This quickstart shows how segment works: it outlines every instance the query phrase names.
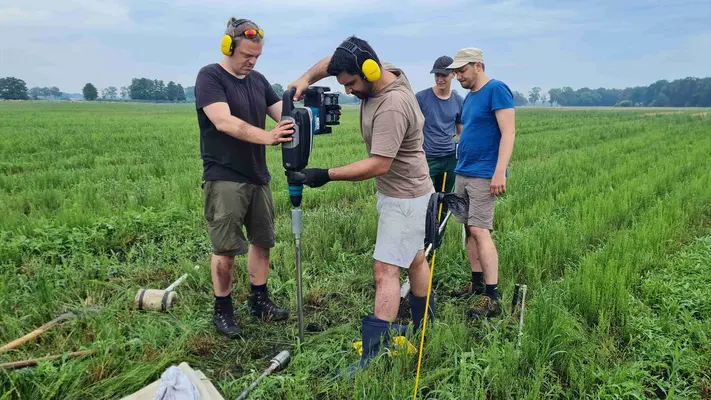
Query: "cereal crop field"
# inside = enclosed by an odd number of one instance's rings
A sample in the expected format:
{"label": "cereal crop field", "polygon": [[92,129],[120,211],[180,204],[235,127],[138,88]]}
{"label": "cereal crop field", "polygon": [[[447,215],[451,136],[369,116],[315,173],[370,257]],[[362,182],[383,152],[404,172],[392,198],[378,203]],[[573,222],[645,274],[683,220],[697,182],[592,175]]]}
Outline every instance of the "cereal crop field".
{"label": "cereal crop field", "polygon": [[[276,213],[277,245],[273,250],[268,289],[277,303],[290,308],[289,321],[262,324],[247,315],[246,298],[249,291],[246,257],[238,258],[233,299],[245,338],[231,341],[218,335],[212,325],[213,294],[209,269],[210,247],[203,214],[198,130],[194,105],[22,102],[0,102],[0,345],[16,339],[69,310],[97,306],[101,309],[64,322],[16,349],[0,353],[0,363],[94,349],[95,353],[84,357],[47,361],[22,369],[0,369],[0,399],[118,399],[156,381],[166,368],[184,361],[205,374],[226,398],[236,398],[268,365],[270,357],[288,348],[294,357],[286,369],[264,379],[249,398],[259,399],[412,399],[417,359],[414,355],[384,356],[352,380],[336,377],[334,372],[359,358],[351,343],[360,339],[360,319],[372,311],[374,294],[372,259],[377,223],[373,182],[333,182],[321,188],[304,190],[302,251],[307,335],[302,349],[297,348],[295,257],[287,187],[278,146],[267,148]],[[473,299],[453,299],[448,292],[465,284],[470,276],[459,225],[450,220],[442,248],[437,253],[434,282],[439,311],[424,349],[419,398],[436,399],[576,399],[711,398],[711,114],[704,110],[553,110],[524,108],[517,110],[516,141],[505,194],[496,206],[494,239],[499,249],[501,289],[505,306],[502,317],[487,321],[469,321],[464,313]],[[348,108],[331,135],[317,136],[309,166],[332,168],[367,156],[358,129],[358,108]],[[132,305],[138,288],[164,288],[185,272],[189,277],[177,289],[179,300],[174,310],[164,313],[137,311]],[[518,313],[508,310],[515,282],[528,285],[523,333],[518,347]],[[407,300],[401,306],[401,320],[409,320]]]}

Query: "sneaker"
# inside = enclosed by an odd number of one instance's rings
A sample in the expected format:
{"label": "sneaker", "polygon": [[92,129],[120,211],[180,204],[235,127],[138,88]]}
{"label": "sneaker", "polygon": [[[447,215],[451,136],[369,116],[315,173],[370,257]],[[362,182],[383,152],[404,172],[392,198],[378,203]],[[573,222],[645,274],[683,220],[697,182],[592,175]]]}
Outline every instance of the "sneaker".
{"label": "sneaker", "polygon": [[474,289],[473,284],[470,280],[463,289],[458,290],[456,289],[451,292],[452,296],[458,298],[462,297],[471,296],[472,294],[477,295],[483,295],[485,292],[485,286],[475,287]]}
{"label": "sneaker", "polygon": [[254,316],[266,320],[278,321],[287,319],[289,314],[288,311],[275,305],[268,297],[267,292],[252,292],[248,298],[248,302],[250,313]]}
{"label": "sneaker", "polygon": [[471,318],[478,318],[483,317],[490,318],[495,317],[501,314],[501,308],[498,301],[493,300],[492,297],[484,296],[467,311],[467,315]]}
{"label": "sneaker", "polygon": [[238,326],[234,318],[234,311],[230,303],[230,307],[225,309],[220,309],[216,307],[213,317],[213,323],[220,334],[231,339],[238,338],[241,334],[241,330]]}

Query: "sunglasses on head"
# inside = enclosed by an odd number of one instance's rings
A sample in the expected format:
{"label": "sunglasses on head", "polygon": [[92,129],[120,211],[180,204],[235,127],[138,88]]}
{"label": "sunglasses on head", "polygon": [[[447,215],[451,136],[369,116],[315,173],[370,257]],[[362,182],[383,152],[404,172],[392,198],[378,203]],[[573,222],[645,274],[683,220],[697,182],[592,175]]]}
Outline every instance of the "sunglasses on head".
{"label": "sunglasses on head", "polygon": [[256,37],[258,34],[261,38],[265,37],[262,29],[248,29],[243,32],[239,35],[243,36],[248,39],[252,39]]}

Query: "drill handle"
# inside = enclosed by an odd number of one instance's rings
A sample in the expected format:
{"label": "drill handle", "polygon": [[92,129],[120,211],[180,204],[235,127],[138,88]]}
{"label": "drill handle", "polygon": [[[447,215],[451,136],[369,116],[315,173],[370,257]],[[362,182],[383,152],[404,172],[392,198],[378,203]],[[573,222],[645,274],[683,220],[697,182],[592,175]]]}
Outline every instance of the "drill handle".
{"label": "drill handle", "polygon": [[306,178],[306,176],[303,172],[299,171],[285,171],[285,173],[287,177],[287,181],[290,186],[302,185]]}
{"label": "drill handle", "polygon": [[282,117],[291,117],[292,112],[294,108],[293,98],[295,94],[295,89],[292,88],[285,91],[282,96]]}

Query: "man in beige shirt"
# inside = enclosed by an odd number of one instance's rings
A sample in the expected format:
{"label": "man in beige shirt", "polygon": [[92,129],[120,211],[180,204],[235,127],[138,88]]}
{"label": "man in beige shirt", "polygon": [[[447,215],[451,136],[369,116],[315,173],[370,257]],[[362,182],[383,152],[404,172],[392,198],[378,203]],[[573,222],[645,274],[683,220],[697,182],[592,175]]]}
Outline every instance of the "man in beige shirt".
{"label": "man in beige shirt", "polygon": [[[418,329],[424,317],[429,275],[429,269],[424,253],[425,223],[429,198],[434,191],[423,147],[423,129],[424,119],[413,91],[403,71],[388,64],[382,64],[370,44],[356,37],[350,37],[340,44],[332,56],[321,60],[288,88],[295,88],[295,99],[300,99],[308,86],[328,76],[336,76],[339,83],[344,85],[346,93],[356,95],[360,100],[360,127],[369,157],[341,167],[326,169],[311,168],[302,171],[305,177],[304,184],[313,187],[319,187],[331,181],[358,181],[374,178],[377,192],[378,230],[374,255],[374,275],[376,288],[374,314],[366,316],[362,322],[363,353],[359,365],[364,368],[381,349],[380,340],[383,336],[383,347],[388,346],[390,327],[402,334],[408,327],[391,324],[398,314],[400,269],[406,269],[412,286],[409,295],[414,331]],[[434,317],[434,304],[431,295],[430,318]],[[353,372],[357,365],[348,370]]]}

